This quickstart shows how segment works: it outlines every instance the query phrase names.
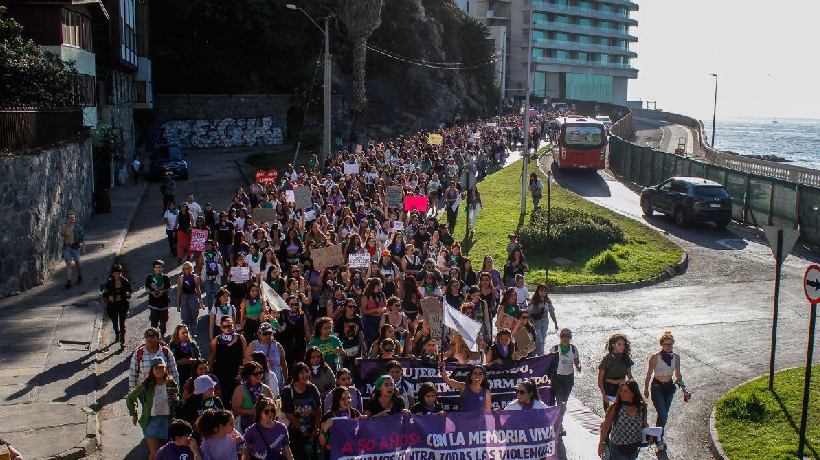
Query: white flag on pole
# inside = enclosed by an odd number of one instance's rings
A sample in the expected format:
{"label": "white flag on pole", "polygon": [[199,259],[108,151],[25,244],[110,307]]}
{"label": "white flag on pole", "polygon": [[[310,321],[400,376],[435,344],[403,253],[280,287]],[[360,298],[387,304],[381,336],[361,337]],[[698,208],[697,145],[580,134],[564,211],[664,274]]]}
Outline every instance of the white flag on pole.
{"label": "white flag on pole", "polygon": [[271,288],[269,284],[262,280],[262,285],[261,287],[263,298],[267,301],[269,305],[273,310],[278,312],[288,310],[289,308],[287,304],[276,291]]}
{"label": "white flag on pole", "polygon": [[460,335],[471,351],[478,351],[477,339],[481,329],[481,324],[465,315],[445,302],[443,304],[443,321],[444,325],[452,329]]}

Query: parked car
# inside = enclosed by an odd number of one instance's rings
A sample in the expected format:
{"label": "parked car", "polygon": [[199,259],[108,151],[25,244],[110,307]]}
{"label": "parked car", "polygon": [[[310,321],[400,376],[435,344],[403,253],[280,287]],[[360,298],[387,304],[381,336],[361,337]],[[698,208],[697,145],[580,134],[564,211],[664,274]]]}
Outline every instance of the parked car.
{"label": "parked car", "polygon": [[180,146],[163,144],[155,147],[151,155],[150,174],[150,178],[156,180],[161,180],[169,173],[178,178],[187,180],[189,176],[188,165],[184,159],[185,154]]}
{"label": "parked car", "polygon": [[732,215],[732,198],[721,183],[697,177],[672,177],[655,186],[647,187],[642,191],[640,201],[644,216],[651,216],[656,211],[673,217],[676,224],[682,227],[691,222],[714,222],[718,228],[724,228],[730,223]]}

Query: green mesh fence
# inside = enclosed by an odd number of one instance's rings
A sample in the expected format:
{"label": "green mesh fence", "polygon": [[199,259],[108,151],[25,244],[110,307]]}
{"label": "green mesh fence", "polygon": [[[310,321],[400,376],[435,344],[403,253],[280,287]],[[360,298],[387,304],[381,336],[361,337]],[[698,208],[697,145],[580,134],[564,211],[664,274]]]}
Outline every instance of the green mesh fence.
{"label": "green mesh fence", "polygon": [[723,184],[733,199],[732,215],[735,220],[744,221],[756,225],[772,225],[791,228],[797,223],[801,232],[801,236],[813,244],[820,244],[820,188],[800,185],[790,182],[742,172],[723,167],[700,162],[676,155],[636,145],[613,136],[610,146],[610,169],[627,180],[642,185],[654,185],[673,176],[684,176],[703,177]]}

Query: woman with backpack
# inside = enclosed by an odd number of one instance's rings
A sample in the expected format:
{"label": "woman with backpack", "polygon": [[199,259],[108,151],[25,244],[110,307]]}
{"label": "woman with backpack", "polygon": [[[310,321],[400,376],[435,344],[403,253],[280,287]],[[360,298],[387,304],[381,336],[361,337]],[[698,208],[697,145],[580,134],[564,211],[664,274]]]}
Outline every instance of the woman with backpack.
{"label": "woman with backpack", "polygon": [[638,456],[642,438],[642,429],[648,427],[647,418],[647,405],[640,392],[638,384],[634,380],[630,379],[618,386],[616,399],[607,410],[605,418],[601,425],[598,449],[598,454],[601,458],[605,458],[605,444],[609,445],[609,460],[635,460]]}
{"label": "woman with backpack", "polygon": [[545,339],[549,329],[549,319],[551,316],[556,332],[558,329],[557,320],[555,316],[553,305],[548,295],[548,289],[546,283],[539,283],[529,303],[530,313],[530,317],[536,332],[536,341],[535,356],[540,356],[544,354]]}
{"label": "woman with backpack", "polygon": [[208,239],[205,243],[205,250],[199,257],[198,264],[201,268],[200,273],[200,288],[204,295],[204,302],[207,309],[213,308],[216,298],[216,294],[219,290],[221,285],[220,281],[223,274],[223,261],[220,252],[216,250],[216,245],[213,240]]}

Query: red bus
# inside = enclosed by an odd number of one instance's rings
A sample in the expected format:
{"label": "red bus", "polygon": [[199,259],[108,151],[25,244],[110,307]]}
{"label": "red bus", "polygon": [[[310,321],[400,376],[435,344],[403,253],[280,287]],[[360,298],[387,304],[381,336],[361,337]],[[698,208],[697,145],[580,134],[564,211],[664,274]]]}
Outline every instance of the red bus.
{"label": "red bus", "polygon": [[557,134],[559,151],[555,158],[558,168],[605,169],[605,152],[607,141],[605,124],[592,118],[580,117],[565,117],[559,120],[560,126]]}

